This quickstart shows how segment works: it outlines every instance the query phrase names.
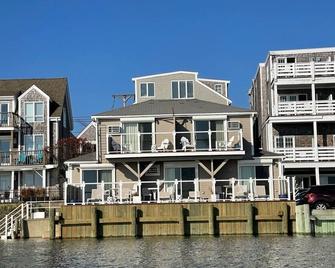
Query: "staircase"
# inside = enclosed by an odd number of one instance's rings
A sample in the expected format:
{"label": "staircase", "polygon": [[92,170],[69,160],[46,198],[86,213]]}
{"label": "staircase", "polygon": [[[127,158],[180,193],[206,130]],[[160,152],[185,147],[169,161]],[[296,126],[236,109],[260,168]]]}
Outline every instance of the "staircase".
{"label": "staircase", "polygon": [[29,218],[31,214],[31,208],[32,204],[29,202],[25,202],[27,203],[23,203],[17,207],[5,216],[4,218],[0,219],[0,235],[1,239],[5,239],[5,240],[9,238],[14,239],[18,234],[19,224],[21,223],[21,219],[22,220],[30,219]]}

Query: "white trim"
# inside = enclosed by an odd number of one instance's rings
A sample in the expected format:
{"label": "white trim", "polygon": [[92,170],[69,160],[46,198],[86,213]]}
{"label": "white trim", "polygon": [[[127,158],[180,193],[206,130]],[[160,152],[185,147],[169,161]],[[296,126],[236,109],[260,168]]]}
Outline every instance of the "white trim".
{"label": "white trim", "polygon": [[228,84],[231,82],[228,80],[214,79],[201,78],[198,78],[198,80],[210,81],[211,82],[220,82]]}
{"label": "white trim", "polygon": [[93,121],[91,121],[77,136],[77,138],[79,138],[92,126],[94,126],[96,129],[96,123]]}
{"label": "white trim", "polygon": [[250,141],[251,145],[251,155],[254,156],[254,152],[255,150],[254,145],[255,147],[254,142],[254,117],[252,116],[250,116],[250,127],[251,143]]}
{"label": "white trim", "polygon": [[210,116],[206,115],[208,116],[193,116],[192,119],[195,120],[225,120],[227,119],[227,115],[217,116],[212,116],[208,115]]}
{"label": "white trim", "polygon": [[194,152],[172,152],[144,153],[140,153],[118,154],[109,154],[105,155],[106,160],[107,159],[119,159],[140,158],[148,158],[163,157],[161,158],[168,157],[184,157],[191,156],[189,157],[198,156],[228,156],[241,156],[245,155],[245,151],[243,150],[237,150],[235,151],[216,151]]}
{"label": "white trim", "polygon": [[139,123],[146,122],[153,122],[155,121],[155,117],[133,117],[129,118],[120,118],[120,122],[122,123],[135,122]]}
{"label": "white trim", "polygon": [[273,159],[271,158],[265,158],[265,159],[260,157],[256,157],[252,160],[238,160],[238,164],[244,166],[256,165],[261,164],[273,164]]}
{"label": "white trim", "polygon": [[65,161],[64,164],[69,165],[74,165],[89,164],[97,164],[98,162],[97,160],[85,161],[84,160],[80,161],[75,161],[67,160],[69,161]]}
{"label": "white trim", "polygon": [[18,100],[21,101],[21,99],[29,93],[29,91],[34,90],[38,91],[39,93],[40,94],[49,100],[50,100],[50,97],[48,95],[35,85],[33,85],[29,88],[22,94],[18,97]]}
{"label": "white trim", "polygon": [[309,53],[313,53],[330,52],[335,52],[335,47],[327,47],[323,48],[313,48],[301,49],[283,50],[270,51],[269,54],[270,55],[283,55],[292,54]]}
{"label": "white trim", "polygon": [[80,164],[80,168],[83,169],[97,169],[102,170],[106,169],[115,168],[115,165],[110,163],[99,164],[93,163],[82,163],[84,164]]}
{"label": "white trim", "polygon": [[192,74],[196,76],[197,78],[198,72],[182,71],[175,71],[173,72],[169,72],[157,74],[149,75],[145,76],[141,76],[132,78],[132,81],[137,81],[135,80],[150,78],[164,76],[176,74]]}

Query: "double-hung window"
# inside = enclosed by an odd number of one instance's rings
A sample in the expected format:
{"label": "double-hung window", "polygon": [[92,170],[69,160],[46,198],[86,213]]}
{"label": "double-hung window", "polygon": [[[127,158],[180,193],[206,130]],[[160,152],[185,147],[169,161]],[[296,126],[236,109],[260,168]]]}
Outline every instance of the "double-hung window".
{"label": "double-hung window", "polygon": [[154,84],[153,82],[149,82],[147,83],[141,83],[140,86],[140,93],[141,97],[154,97],[155,93],[154,94],[155,88]]}
{"label": "double-hung window", "polygon": [[25,118],[26,122],[43,122],[44,120],[44,103],[42,102],[28,102],[24,103]]}
{"label": "double-hung window", "polygon": [[193,98],[193,81],[172,81],[172,98],[175,99],[182,99]]}
{"label": "double-hung window", "polygon": [[32,151],[43,150],[44,145],[43,140],[43,134],[34,134],[32,135],[25,135],[24,138],[24,142],[25,150],[28,151]]}

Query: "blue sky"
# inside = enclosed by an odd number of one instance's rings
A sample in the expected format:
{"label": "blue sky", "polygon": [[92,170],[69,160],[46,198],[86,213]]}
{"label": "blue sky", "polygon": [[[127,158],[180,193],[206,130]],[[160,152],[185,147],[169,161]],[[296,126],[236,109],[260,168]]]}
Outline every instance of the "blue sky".
{"label": "blue sky", "polygon": [[142,75],[179,70],[198,71],[201,77],[224,79],[231,80],[230,96],[235,106],[248,107],[247,93],[259,62],[264,60],[269,50],[299,48],[335,46],[335,1],[284,0],[278,1],[261,0],[257,1],[195,0],[172,0],[166,1],[142,0],[102,1],[56,0],[25,1],[9,0],[0,2],[0,78],[68,77],[70,86],[74,117],[83,117],[112,108],[112,94],[133,91],[132,77]]}

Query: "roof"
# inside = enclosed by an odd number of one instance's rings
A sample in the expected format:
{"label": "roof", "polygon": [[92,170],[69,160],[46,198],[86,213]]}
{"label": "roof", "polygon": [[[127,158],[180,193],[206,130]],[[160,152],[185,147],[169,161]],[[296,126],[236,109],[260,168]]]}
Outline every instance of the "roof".
{"label": "roof", "polygon": [[80,155],[77,157],[67,160],[66,162],[81,162],[96,161],[96,152],[91,152],[93,153],[89,153],[81,155]]}
{"label": "roof", "polygon": [[[0,96],[19,96],[27,90],[34,85],[36,86],[49,96],[51,100],[50,111],[50,117],[60,117],[62,114],[63,106],[65,105],[68,83],[67,78],[44,78],[42,79],[12,79],[0,80]],[[68,102],[71,100],[67,100]]]}
{"label": "roof", "polygon": [[189,99],[187,100],[150,100],[114,110],[104,112],[94,115],[94,117],[117,116],[126,116],[155,115],[174,115],[197,114],[205,114],[232,113],[250,113],[254,112],[248,109],[231,106],[215,103],[194,99]]}
{"label": "roof", "polygon": [[307,53],[314,53],[331,52],[335,52],[335,47],[325,47],[323,48],[316,48],[298,49],[284,50],[280,50],[270,51],[269,54],[272,55],[277,55],[290,54]]}
{"label": "roof", "polygon": [[132,78],[133,82],[134,81],[141,79],[156,77],[164,76],[168,75],[179,74],[192,74],[196,76],[198,75],[198,72],[186,71],[174,71],[172,72],[168,72],[156,74],[148,75],[144,76],[140,76]]}

